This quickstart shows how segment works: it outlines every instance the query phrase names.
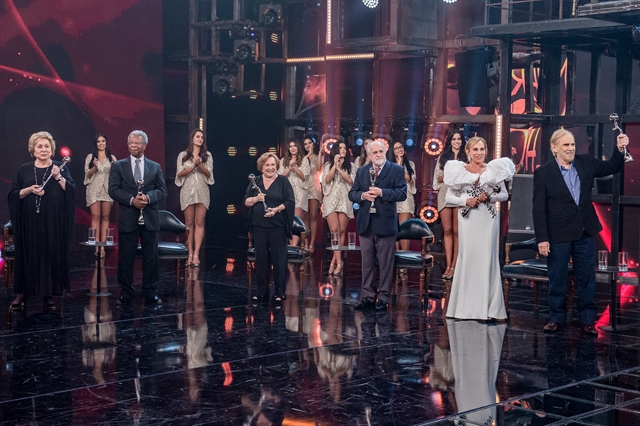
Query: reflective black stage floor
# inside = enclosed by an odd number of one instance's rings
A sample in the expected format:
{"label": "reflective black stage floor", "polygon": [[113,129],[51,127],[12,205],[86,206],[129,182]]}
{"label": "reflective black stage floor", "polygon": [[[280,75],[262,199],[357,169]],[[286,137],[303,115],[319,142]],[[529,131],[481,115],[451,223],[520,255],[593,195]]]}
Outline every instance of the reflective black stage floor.
{"label": "reflective black stage floor", "polygon": [[[112,297],[88,296],[98,277],[88,252],[75,253],[72,292],[58,300],[58,311],[44,314],[41,300],[30,300],[25,313],[4,314],[0,344],[0,422],[4,425],[127,425],[131,424],[192,425],[368,425],[469,424],[545,425],[556,424],[595,425],[640,425],[640,318],[635,287],[622,287],[622,321],[629,329],[617,334],[602,332],[596,337],[582,336],[574,320],[563,332],[551,336],[543,334],[546,302],[542,296],[539,315],[534,315],[532,289],[518,284],[511,291],[511,322],[493,325],[472,321],[446,321],[442,312],[440,269],[433,268],[431,298],[423,308],[417,302],[417,276],[412,272],[398,284],[398,299],[388,313],[364,313],[353,311],[360,282],[359,255],[350,256],[346,282],[326,275],[328,264],[319,248],[305,271],[300,295],[297,267],[291,273],[284,305],[250,305],[245,253],[226,250],[208,250],[200,270],[191,270],[176,285],[174,263],[162,262],[160,294],[165,303],[161,308],[146,306],[139,292],[131,307],[117,308],[116,252],[108,253],[104,272]],[[609,323],[608,288],[598,288],[599,324]],[[0,301],[7,307],[12,297],[0,288]]]}

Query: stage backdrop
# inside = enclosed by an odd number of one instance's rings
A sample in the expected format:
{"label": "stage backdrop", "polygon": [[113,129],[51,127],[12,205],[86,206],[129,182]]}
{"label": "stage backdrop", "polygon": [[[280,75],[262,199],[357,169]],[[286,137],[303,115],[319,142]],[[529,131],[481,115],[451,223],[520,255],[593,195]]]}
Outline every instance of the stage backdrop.
{"label": "stage backdrop", "polygon": [[127,155],[126,138],[133,129],[143,129],[149,136],[148,157],[164,166],[163,95],[162,82],[162,3],[157,0],[68,0],[62,1],[40,0],[3,0],[0,7],[0,220],[3,224],[10,219],[6,202],[9,188],[20,165],[30,161],[27,144],[30,134],[42,130],[49,131],[57,142],[56,160],[61,158],[61,149],[68,149],[72,158],[70,170],[78,185],[77,235],[90,224],[90,216],[85,204],[84,174],[83,170],[85,157],[93,149],[93,137],[98,132],[106,134],[111,151],[119,160]]}

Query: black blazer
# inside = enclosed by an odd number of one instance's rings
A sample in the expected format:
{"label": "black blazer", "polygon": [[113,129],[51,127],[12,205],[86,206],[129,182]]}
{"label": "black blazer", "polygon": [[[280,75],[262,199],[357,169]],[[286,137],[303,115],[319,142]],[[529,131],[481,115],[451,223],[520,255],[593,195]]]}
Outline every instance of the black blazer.
{"label": "black blazer", "polygon": [[375,199],[374,203],[377,213],[373,215],[369,213],[371,202],[362,199],[362,193],[368,191],[371,185],[369,172],[373,167],[371,163],[358,168],[353,184],[349,192],[349,199],[354,203],[358,203],[359,207],[356,224],[358,234],[364,234],[370,225],[373,233],[382,236],[396,235],[398,231],[398,223],[396,203],[406,199],[407,186],[404,174],[404,168],[397,164],[387,161],[375,182],[375,186],[382,189],[382,195]]}
{"label": "black blazer", "polygon": [[537,169],[534,173],[533,208],[533,218],[537,243],[543,242],[558,243],[574,241],[580,239],[585,231],[589,235],[594,235],[603,229],[594,209],[591,196],[594,178],[618,173],[624,168],[624,155],[615,147],[611,160],[603,161],[586,154],[575,156],[573,164],[576,168],[580,181],[580,197],[579,206],[575,203],[565,182],[555,158]]}
{"label": "black blazer", "polygon": [[[119,203],[119,209],[118,228],[119,232],[133,232],[138,226],[139,209],[130,205],[131,198],[136,196],[138,191],[137,185],[134,180],[130,161],[130,156],[112,163],[109,179],[109,196]],[[166,198],[167,194],[167,189],[160,165],[145,156],[144,161],[144,186],[143,193],[149,197],[149,203],[143,210],[143,215],[145,222],[145,228],[149,231],[159,231],[158,202]]]}

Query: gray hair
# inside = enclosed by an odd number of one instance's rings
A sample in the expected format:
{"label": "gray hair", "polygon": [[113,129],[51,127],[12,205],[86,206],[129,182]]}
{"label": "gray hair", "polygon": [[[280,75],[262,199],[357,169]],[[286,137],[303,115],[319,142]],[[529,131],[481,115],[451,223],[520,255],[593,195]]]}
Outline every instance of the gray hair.
{"label": "gray hair", "polygon": [[128,141],[131,136],[137,136],[141,137],[146,146],[147,143],[148,145],[148,137],[146,133],[140,130],[135,130],[131,132],[128,137],[127,140]]}
{"label": "gray hair", "polygon": [[368,156],[370,153],[371,146],[374,144],[378,144],[381,145],[385,152],[386,155],[387,149],[387,148],[385,144],[379,140],[372,140],[366,147],[366,152]]}

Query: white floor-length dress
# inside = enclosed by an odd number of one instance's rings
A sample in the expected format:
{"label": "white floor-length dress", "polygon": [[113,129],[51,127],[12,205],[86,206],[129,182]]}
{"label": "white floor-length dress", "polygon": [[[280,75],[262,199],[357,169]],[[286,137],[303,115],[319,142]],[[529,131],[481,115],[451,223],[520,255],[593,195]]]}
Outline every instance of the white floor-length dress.
{"label": "white floor-length dress", "polygon": [[[496,201],[507,201],[508,195],[504,181],[511,179],[515,171],[514,163],[509,158],[499,158],[488,163],[484,173],[480,175],[468,172],[463,162],[451,160],[445,165],[444,181],[447,186],[446,202],[460,207],[458,214],[458,227],[459,249],[446,316],[451,318],[487,320],[488,318],[501,319],[507,318],[502,289],[498,245],[499,221],[495,206]],[[467,216],[463,216],[467,199],[479,196],[483,190],[492,195],[489,202],[481,204],[476,208],[470,209]],[[498,188],[499,192],[492,194]]]}

